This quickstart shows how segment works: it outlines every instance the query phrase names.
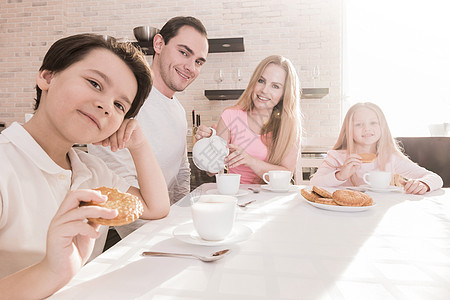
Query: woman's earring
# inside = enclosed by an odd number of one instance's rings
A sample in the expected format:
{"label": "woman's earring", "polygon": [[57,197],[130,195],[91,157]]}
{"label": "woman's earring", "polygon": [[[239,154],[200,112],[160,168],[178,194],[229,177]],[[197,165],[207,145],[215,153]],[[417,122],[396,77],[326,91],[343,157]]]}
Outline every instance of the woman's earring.
{"label": "woman's earring", "polygon": [[280,110],[279,110],[278,106],[275,106],[273,110],[273,114],[275,118],[280,118],[281,114]]}

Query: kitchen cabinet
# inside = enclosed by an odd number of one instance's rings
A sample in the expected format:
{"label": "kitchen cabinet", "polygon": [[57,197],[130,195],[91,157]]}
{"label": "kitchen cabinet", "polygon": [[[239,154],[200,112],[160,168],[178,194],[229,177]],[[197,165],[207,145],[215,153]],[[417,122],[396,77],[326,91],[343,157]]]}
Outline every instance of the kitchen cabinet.
{"label": "kitchen cabinet", "polygon": [[[244,41],[244,37],[238,37],[236,38],[208,38],[209,49],[208,53],[215,53],[236,52],[245,52]],[[149,41],[147,42],[132,42],[132,44],[141,48],[145,55],[153,55],[154,53],[153,45],[153,41]]]}
{"label": "kitchen cabinet", "polygon": [[[244,89],[230,89],[226,90],[205,90],[204,95],[210,100],[235,100],[239,98],[244,91]],[[329,88],[303,88],[301,96],[302,99],[319,99],[325,97],[329,92]]]}

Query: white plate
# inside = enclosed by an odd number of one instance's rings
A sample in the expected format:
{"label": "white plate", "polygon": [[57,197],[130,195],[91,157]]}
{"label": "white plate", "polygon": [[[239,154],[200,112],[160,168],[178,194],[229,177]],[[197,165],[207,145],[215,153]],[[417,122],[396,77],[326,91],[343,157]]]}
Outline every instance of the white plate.
{"label": "white plate", "polygon": [[252,235],[253,231],[248,227],[244,225],[235,223],[233,231],[223,240],[219,241],[210,241],[204,240],[200,238],[195,229],[193,223],[188,223],[179,226],[174,229],[173,234],[175,238],[183,242],[191,244],[209,246],[216,246],[232,244],[236,243],[241,242],[248,239]]}
{"label": "white plate", "polygon": [[268,185],[261,185],[261,187],[262,189],[270,191],[279,193],[294,192],[298,191],[298,187],[297,187],[294,185],[290,185],[288,189],[273,189]]}
{"label": "white plate", "polygon": [[[228,195],[230,196],[234,196],[238,197],[246,195],[250,193],[250,191],[248,190],[239,189],[237,194],[233,195]],[[206,194],[216,194],[221,195],[218,190],[219,189],[210,189],[212,190],[208,190],[207,189]]]}
{"label": "white plate", "polygon": [[375,201],[371,206],[363,206],[357,207],[343,206],[331,205],[316,203],[305,199],[306,202],[313,206],[321,209],[333,211],[348,212],[358,212],[367,210],[372,208],[376,205]]}

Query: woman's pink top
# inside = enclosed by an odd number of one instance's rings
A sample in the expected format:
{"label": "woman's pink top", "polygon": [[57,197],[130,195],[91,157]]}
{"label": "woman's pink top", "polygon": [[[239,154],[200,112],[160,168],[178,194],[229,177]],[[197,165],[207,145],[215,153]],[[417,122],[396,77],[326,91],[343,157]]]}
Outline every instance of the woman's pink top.
{"label": "woman's pink top", "polygon": [[[221,117],[230,132],[230,143],[241,147],[250,155],[256,158],[264,161],[267,159],[268,151],[267,146],[262,141],[260,135],[255,133],[249,128],[247,112],[236,108],[225,109]],[[229,173],[241,174],[241,183],[244,184],[258,183],[260,180],[258,176],[246,165],[242,165],[229,169]]]}
{"label": "woman's pink top", "polygon": [[[443,181],[440,176],[420,166],[404,157],[393,154],[390,161],[386,166],[386,171],[412,179],[417,179],[428,185],[431,191],[441,188],[443,185]],[[342,167],[347,156],[346,150],[329,150],[326,158],[312,178],[310,182],[311,185],[330,187],[347,186],[355,186],[350,179],[343,181],[338,180],[335,175]],[[380,169],[377,158],[373,163],[364,163],[360,169],[356,172],[357,176],[355,184],[357,186],[364,185],[365,183],[362,178],[365,173],[375,170],[382,170]]]}

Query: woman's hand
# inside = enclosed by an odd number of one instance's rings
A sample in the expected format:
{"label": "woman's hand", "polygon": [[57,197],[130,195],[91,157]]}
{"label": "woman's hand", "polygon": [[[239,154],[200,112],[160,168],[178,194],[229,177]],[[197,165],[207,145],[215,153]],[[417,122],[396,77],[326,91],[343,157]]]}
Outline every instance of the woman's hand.
{"label": "woman's hand", "polygon": [[[197,129],[195,136],[196,141],[200,140],[201,139],[206,137],[206,138],[211,136],[212,135],[212,131],[211,128],[204,125],[200,125]],[[214,126],[213,127],[214,129]]]}
{"label": "woman's hand", "polygon": [[420,195],[424,194],[429,191],[429,187],[424,183],[416,179],[410,179],[405,183],[404,188],[405,192],[408,194],[416,194]]}
{"label": "woman's hand", "polygon": [[225,158],[225,162],[228,166],[229,168],[233,168],[238,166],[241,165],[246,165],[248,166],[252,164],[255,160],[255,158],[247,153],[242,147],[233,144],[229,144],[228,147],[230,150],[230,154]]}
{"label": "woman's hand", "polygon": [[104,140],[99,142],[93,143],[95,145],[101,145],[105,147],[110,146],[112,151],[114,152],[120,149],[128,148],[130,149],[138,147],[143,143],[147,141],[137,120],[131,119],[125,119],[119,129],[109,137]]}
{"label": "woman's hand", "polygon": [[344,181],[351,177],[352,175],[356,173],[356,171],[360,169],[362,164],[361,158],[359,155],[355,154],[350,154],[346,159],[340,171],[338,171],[335,175],[337,180]]}
{"label": "woman's hand", "polygon": [[42,263],[47,266],[50,272],[60,279],[70,280],[79,270],[88,259],[92,251],[95,239],[99,237],[98,227],[100,226],[86,221],[87,218],[100,218],[110,219],[116,217],[118,212],[114,210],[96,206],[79,206],[81,202],[87,202],[91,201],[101,203],[108,199],[99,192],[92,190],[78,190],[69,192],[56,213],[49,226],[47,237],[47,250],[46,255]]}

